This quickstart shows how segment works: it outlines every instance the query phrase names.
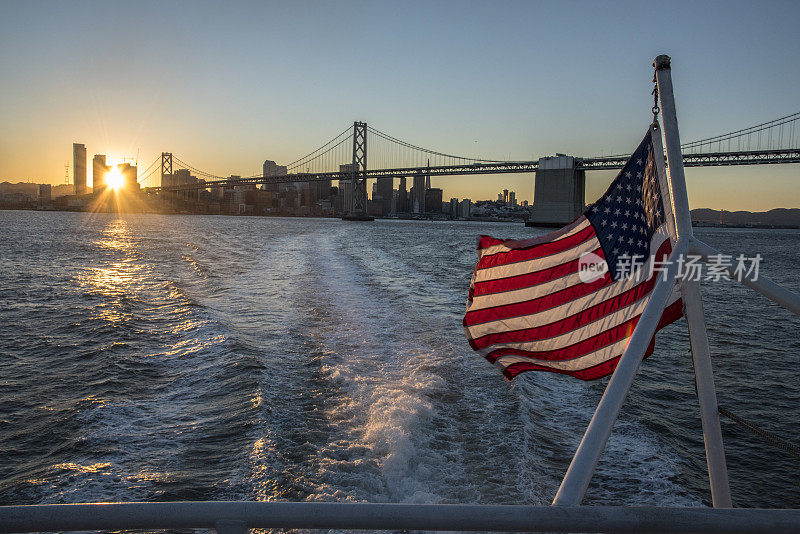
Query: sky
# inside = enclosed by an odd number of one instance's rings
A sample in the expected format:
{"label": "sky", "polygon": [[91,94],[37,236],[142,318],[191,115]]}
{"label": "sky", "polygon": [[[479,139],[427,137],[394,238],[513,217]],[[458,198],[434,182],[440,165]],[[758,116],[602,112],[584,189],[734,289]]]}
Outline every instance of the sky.
{"label": "sky", "polygon": [[[0,180],[64,183],[64,162],[72,159],[72,142],[85,143],[88,155],[107,154],[111,160],[137,156],[141,169],[166,150],[197,168],[221,175],[258,173],[265,158],[286,164],[318,147],[358,120],[400,139],[441,152],[492,159],[533,159],[558,152],[579,156],[627,153],[636,147],[651,120],[652,61],[658,54],[670,54],[681,141],[690,141],[743,128],[800,111],[800,31],[800,2],[533,2],[402,2],[15,2],[0,0]],[[800,207],[800,164],[686,169],[691,207],[759,211],[779,207]],[[533,200],[533,175],[434,178],[433,186],[444,189],[444,198],[490,199],[506,188],[516,191],[518,200]],[[614,172],[588,172],[586,202],[602,194]]]}

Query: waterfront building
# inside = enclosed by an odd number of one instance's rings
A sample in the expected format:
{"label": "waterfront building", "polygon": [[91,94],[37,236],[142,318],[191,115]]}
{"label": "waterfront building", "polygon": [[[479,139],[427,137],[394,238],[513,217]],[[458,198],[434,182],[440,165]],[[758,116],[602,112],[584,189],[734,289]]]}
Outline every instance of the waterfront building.
{"label": "waterfront building", "polygon": [[84,144],[77,143],[73,143],[73,172],[74,194],[81,195],[88,193],[87,182],[87,175],[86,171],[87,163],[86,148]]}
{"label": "waterfront building", "polygon": [[92,173],[93,181],[93,192],[96,193],[102,192],[107,186],[105,182],[106,175],[111,167],[106,164],[106,155],[98,154],[93,157]]}
{"label": "waterfront building", "polygon": [[409,211],[416,213],[425,213],[425,194],[426,176],[421,173],[417,173],[413,178],[413,185],[411,194],[412,204]]}
{"label": "waterfront building", "polygon": [[425,191],[425,206],[426,208],[425,213],[441,213],[442,205],[442,197],[443,193],[442,189],[438,188],[430,188]]}
{"label": "waterfront building", "polygon": [[450,203],[448,215],[452,218],[458,218],[458,212],[459,202],[457,198],[451,198]]}
{"label": "waterfront building", "polygon": [[395,211],[399,213],[405,213],[409,211],[408,206],[408,192],[406,188],[406,177],[401,175],[400,179],[397,197],[396,207]]}
{"label": "waterfront building", "polygon": [[[172,185],[194,185],[199,183],[197,177],[191,175],[191,172],[187,169],[179,169],[172,174]],[[187,201],[196,201],[199,197],[199,190],[193,189],[194,190],[179,191],[177,192],[177,197]]]}
{"label": "waterfront building", "polygon": [[[284,176],[288,173],[287,166],[283,166],[277,165],[275,161],[269,160],[266,159],[262,167],[262,174],[263,178],[278,176]],[[266,183],[262,188],[267,191],[278,192],[278,183]]]}
{"label": "waterfront building", "polygon": [[459,208],[459,218],[469,218],[471,215],[471,199],[462,199]]}
{"label": "waterfront building", "polygon": [[393,192],[393,177],[382,177],[377,179],[375,192],[373,194],[373,202],[378,203],[381,207],[382,215],[387,215],[391,212],[391,208]]}
{"label": "waterfront building", "polygon": [[38,189],[38,201],[40,206],[49,205],[52,201],[52,188],[51,184],[39,184]]}
{"label": "waterfront building", "polygon": [[123,179],[123,188],[129,192],[137,192],[141,189],[137,179],[137,167],[127,163],[122,163],[117,166]]}
{"label": "waterfront building", "polygon": [[[339,180],[339,192],[341,208],[341,213],[349,213],[351,208],[352,196],[352,183],[350,178],[349,178]],[[341,164],[339,167],[339,171],[344,175],[348,175],[353,171],[354,167],[352,163],[348,164]]]}

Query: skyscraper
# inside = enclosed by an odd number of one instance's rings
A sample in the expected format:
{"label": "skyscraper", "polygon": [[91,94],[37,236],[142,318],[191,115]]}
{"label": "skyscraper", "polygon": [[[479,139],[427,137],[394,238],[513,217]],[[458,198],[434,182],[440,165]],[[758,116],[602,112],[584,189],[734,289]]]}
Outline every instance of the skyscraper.
{"label": "skyscraper", "polygon": [[118,167],[123,178],[124,189],[129,192],[139,191],[140,187],[138,183],[137,176],[138,171],[136,166],[133,166],[128,163],[123,163],[116,166]]}
{"label": "skyscraper", "polygon": [[382,215],[388,215],[391,210],[391,206],[393,191],[393,177],[382,177],[377,179],[376,190],[378,198],[373,195],[373,202],[380,203]]}
{"label": "skyscraper", "polygon": [[77,143],[73,143],[73,172],[74,194],[81,195],[88,193],[87,184],[87,178],[86,171],[87,163],[86,148],[84,144]]}
{"label": "skyscraper", "polygon": [[105,178],[110,168],[110,167],[106,165],[106,156],[98,154],[93,157],[93,174],[92,172],[93,180],[93,192],[98,193],[106,188]]}
{"label": "skyscraper", "polygon": [[410,209],[409,211],[415,213],[425,213],[425,206],[426,176],[421,173],[417,173],[413,179],[413,191]]}
{"label": "skyscraper", "polygon": [[[287,174],[287,167],[283,166],[277,165],[275,161],[270,160],[266,160],[262,166],[263,178],[278,176],[282,176]],[[264,186],[264,190],[275,192],[278,191],[278,187],[277,183],[266,183]]]}
{"label": "skyscraper", "polygon": [[396,210],[399,213],[406,213],[409,211],[408,204],[408,194],[406,186],[406,177],[402,176],[400,179],[397,199]]}

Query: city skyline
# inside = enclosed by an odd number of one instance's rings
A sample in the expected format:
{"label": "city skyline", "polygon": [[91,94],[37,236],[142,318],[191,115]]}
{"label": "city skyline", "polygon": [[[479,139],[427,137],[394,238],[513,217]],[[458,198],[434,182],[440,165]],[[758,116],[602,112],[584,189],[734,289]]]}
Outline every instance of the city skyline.
{"label": "city skyline", "polygon": [[[790,56],[800,43],[792,24],[800,10],[795,4],[774,1],[766,8],[737,3],[692,5],[692,17],[682,16],[690,4],[680,4],[666,12],[621,3],[607,8],[586,3],[559,5],[509,3],[491,7],[483,4],[442,3],[433,6],[348,3],[340,7],[324,4],[238,4],[235,10],[205,3],[129,8],[119,4],[48,5],[46,17],[35,6],[9,5],[1,25],[5,45],[0,52],[4,121],[0,129],[0,180],[63,184],[65,161],[70,160],[72,142],[85,144],[88,156],[106,154],[111,165],[139,155],[139,163],[148,162],[163,151],[173,151],[197,166],[225,176],[257,174],[265,158],[284,165],[316,147],[353,120],[363,120],[402,139],[443,152],[493,159],[532,159],[560,152],[581,157],[630,152],[646,127],[652,102],[650,61],[660,52],[672,55],[682,140],[688,141],[744,127],[797,111],[795,94],[800,75]],[[692,207],[753,211],[800,206],[800,172],[796,165],[686,170]],[[515,189],[519,200],[532,200],[533,175],[434,178],[445,198],[493,199],[499,189]],[[587,172],[586,201],[595,200],[614,176],[614,171]],[[359,31],[340,31],[349,24]]]}

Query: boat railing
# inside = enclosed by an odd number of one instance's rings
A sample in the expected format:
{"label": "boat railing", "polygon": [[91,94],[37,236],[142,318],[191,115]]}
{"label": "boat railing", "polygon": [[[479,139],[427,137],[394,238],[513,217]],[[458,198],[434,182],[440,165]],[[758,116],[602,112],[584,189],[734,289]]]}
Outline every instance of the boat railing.
{"label": "boat railing", "polygon": [[361,503],[213,501],[209,502],[150,502],[0,506],[0,533],[56,531],[108,531],[131,530],[212,529],[221,534],[245,534],[251,529],[299,529],[457,531],[649,533],[800,533],[800,510],[601,506],[559,506]]}

